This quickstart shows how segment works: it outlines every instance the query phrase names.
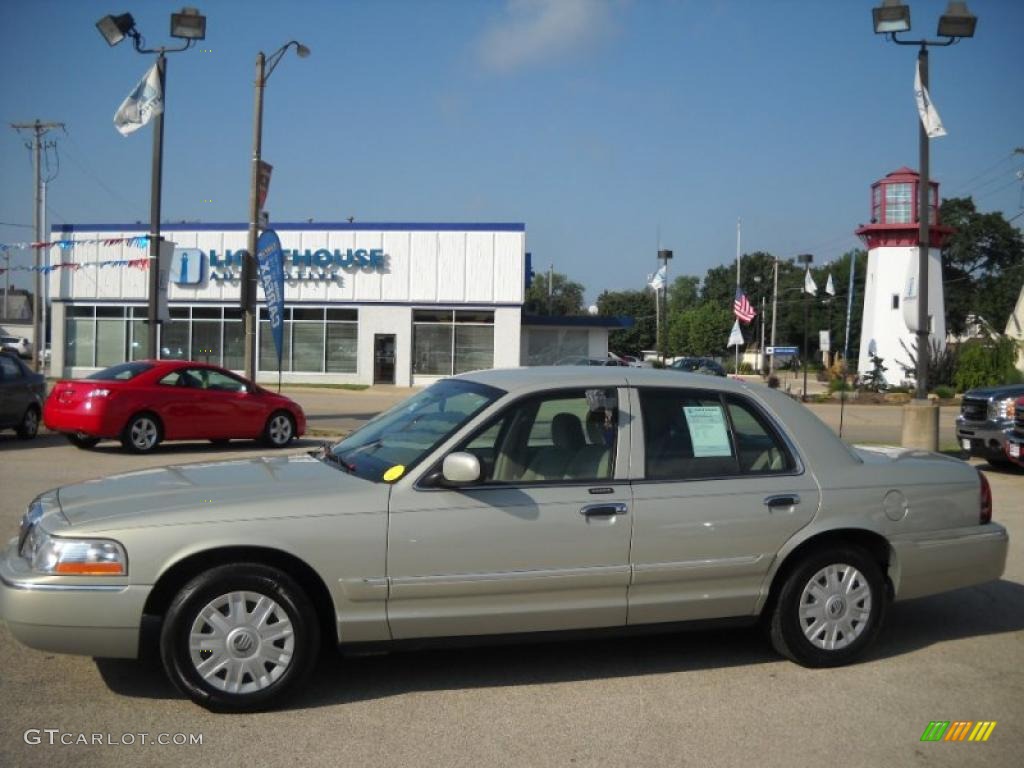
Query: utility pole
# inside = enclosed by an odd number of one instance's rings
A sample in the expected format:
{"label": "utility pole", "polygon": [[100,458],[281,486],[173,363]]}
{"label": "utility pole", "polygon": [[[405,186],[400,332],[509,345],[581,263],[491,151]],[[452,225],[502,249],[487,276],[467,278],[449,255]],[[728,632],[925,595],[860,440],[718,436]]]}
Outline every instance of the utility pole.
{"label": "utility pole", "polygon": [[552,309],[553,297],[553,264],[549,265],[548,284],[548,314],[550,317],[553,313]]}
{"label": "utility pole", "polygon": [[[35,242],[40,243],[48,241],[43,229],[44,220],[43,213],[43,197],[41,167],[41,151],[43,146],[42,137],[51,130],[58,128],[63,129],[65,124],[56,122],[43,122],[38,119],[31,123],[17,123],[10,126],[17,131],[30,130],[33,134],[32,142],[25,146],[33,151],[34,173],[34,204],[33,225],[35,233]],[[32,366],[34,371],[40,371],[42,358],[41,350],[45,343],[41,329],[42,273],[40,267],[41,246],[33,249],[33,272],[34,276],[33,291],[33,349]]]}

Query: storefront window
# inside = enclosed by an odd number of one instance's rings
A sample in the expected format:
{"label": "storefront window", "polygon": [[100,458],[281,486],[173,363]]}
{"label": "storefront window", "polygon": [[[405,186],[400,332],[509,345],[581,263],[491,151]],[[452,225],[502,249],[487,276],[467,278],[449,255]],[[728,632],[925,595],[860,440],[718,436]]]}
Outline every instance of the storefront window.
{"label": "storefront window", "polygon": [[241,310],[227,308],[225,312],[225,317],[223,335],[223,367],[233,370],[242,370],[244,366],[244,323],[241,319]]}
{"label": "storefront window", "polygon": [[493,367],[493,312],[485,310],[414,310],[413,373],[420,375],[446,375]]}
{"label": "storefront window", "polygon": [[333,373],[357,373],[357,324],[353,322],[336,322],[328,321],[326,328],[327,341],[326,350],[326,371]]}
{"label": "storefront window", "polygon": [[220,364],[221,356],[221,331],[222,325],[219,321],[199,320],[193,320],[191,339],[191,354],[189,359],[197,361],[215,364]]}
{"label": "storefront window", "polygon": [[554,365],[565,359],[587,357],[589,350],[589,334],[587,330],[578,329],[546,328],[529,327],[523,330],[526,341],[526,349],[525,364],[530,366],[541,365]]}
{"label": "storefront window", "polygon": [[96,357],[95,366],[100,367],[106,367],[124,362],[126,353],[126,325],[124,319],[125,307],[115,307],[101,306],[96,308],[97,319],[96,324]]}
{"label": "storefront window", "polygon": [[92,367],[94,363],[95,341],[94,316],[95,307],[70,306],[68,310],[65,329],[66,341],[66,365],[75,366]]}
{"label": "storefront window", "polygon": [[322,318],[318,321],[312,322],[296,321],[292,323],[292,369],[296,371],[311,372],[322,372],[323,368],[324,342],[324,327]]}

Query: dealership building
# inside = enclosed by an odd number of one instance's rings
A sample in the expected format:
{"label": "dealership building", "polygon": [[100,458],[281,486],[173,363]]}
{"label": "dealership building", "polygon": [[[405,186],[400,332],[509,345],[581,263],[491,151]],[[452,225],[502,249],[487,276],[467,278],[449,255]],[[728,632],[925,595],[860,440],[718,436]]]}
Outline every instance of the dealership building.
{"label": "dealership building", "polygon": [[[531,318],[522,313],[529,270],[524,223],[385,224],[344,222],[275,224],[285,256],[285,317],[281,371],[284,382],[422,385],[442,376],[484,368],[554,363],[572,357],[605,358],[610,330],[631,325],[629,320],[599,317]],[[147,235],[144,225],[85,225],[54,226],[52,239],[66,241],[66,247],[51,252],[51,262],[65,265],[50,272],[52,370],[58,375],[74,378],[113,364],[146,356],[147,271],[125,264],[149,253],[125,239]],[[244,327],[239,304],[241,269],[247,242],[247,224],[163,224],[162,236],[176,245],[167,288],[169,319],[159,325],[160,357],[205,361],[239,371],[243,368]],[[270,382],[278,377],[277,356],[260,290],[257,379]]]}

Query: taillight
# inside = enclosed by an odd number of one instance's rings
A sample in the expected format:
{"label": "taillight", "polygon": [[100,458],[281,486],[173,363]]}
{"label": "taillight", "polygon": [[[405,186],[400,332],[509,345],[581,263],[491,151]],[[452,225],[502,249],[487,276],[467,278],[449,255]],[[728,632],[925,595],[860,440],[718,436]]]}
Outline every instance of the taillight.
{"label": "taillight", "polygon": [[989,482],[985,474],[979,471],[981,483],[980,494],[980,524],[986,524],[991,522],[993,507],[992,495]]}

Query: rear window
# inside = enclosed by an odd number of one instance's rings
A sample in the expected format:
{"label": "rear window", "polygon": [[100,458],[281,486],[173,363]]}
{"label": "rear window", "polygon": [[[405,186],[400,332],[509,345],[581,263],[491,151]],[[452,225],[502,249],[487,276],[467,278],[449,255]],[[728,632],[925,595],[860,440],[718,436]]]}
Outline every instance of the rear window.
{"label": "rear window", "polygon": [[86,378],[92,380],[112,380],[125,381],[133,379],[154,367],[150,363],[134,362],[130,362],[112,366],[88,376]]}

